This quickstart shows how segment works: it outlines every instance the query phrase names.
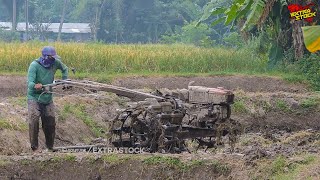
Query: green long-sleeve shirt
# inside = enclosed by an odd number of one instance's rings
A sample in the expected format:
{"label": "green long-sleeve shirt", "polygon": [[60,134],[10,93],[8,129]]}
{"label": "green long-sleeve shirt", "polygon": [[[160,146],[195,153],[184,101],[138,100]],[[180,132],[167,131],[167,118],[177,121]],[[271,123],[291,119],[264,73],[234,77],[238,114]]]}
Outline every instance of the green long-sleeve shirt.
{"label": "green long-sleeve shirt", "polygon": [[28,86],[27,96],[28,100],[35,100],[38,102],[46,104],[52,102],[52,93],[46,93],[40,94],[44,91],[40,90],[37,90],[34,88],[35,84],[42,83],[40,84],[45,85],[53,83],[55,74],[57,69],[60,69],[62,72],[62,79],[67,79],[68,75],[68,70],[67,66],[63,64],[60,60],[56,59],[54,64],[49,68],[46,68],[39,64],[36,60],[31,63],[29,67],[28,74],[27,86]]}

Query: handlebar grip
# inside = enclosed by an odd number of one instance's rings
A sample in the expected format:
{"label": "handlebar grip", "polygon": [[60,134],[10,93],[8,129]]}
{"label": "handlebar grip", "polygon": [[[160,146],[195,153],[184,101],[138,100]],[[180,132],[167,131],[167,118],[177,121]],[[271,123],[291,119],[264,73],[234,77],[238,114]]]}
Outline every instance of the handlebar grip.
{"label": "handlebar grip", "polygon": [[42,91],[48,92],[52,91],[52,87],[51,86],[47,86],[46,85],[42,86]]}

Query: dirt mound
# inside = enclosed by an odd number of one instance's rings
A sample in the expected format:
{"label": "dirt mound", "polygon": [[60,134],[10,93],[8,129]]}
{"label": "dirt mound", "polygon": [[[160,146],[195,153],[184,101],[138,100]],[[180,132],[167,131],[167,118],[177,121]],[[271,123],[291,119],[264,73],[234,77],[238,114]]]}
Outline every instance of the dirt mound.
{"label": "dirt mound", "polygon": [[[107,122],[114,118],[116,114],[115,108],[120,108],[118,104],[121,100],[115,95],[111,95],[107,96],[103,95],[99,96],[100,95],[84,95],[84,97],[74,96],[56,97],[54,100],[56,108],[56,133],[55,146],[67,146],[74,145],[89,144],[98,137],[105,137],[108,132],[108,126]],[[26,99],[25,97],[12,97],[14,98],[4,99],[0,104],[0,136],[1,134],[0,143],[0,154],[13,155],[30,152],[28,131]],[[40,148],[44,150],[44,135],[41,128],[40,130],[39,139]]]}
{"label": "dirt mound", "polygon": [[0,90],[0,98],[2,97],[19,96],[26,95],[26,87],[27,81],[25,77],[17,76],[0,76],[0,85],[1,83]]}
{"label": "dirt mound", "polygon": [[242,171],[236,169],[236,165],[235,160],[242,161],[237,158],[231,159],[231,155],[223,160],[222,157],[206,159],[195,158],[187,154],[183,155],[190,158],[187,162],[183,156],[158,155],[142,154],[144,155],[98,154],[92,155],[91,154],[77,154],[48,154],[44,154],[39,156],[9,157],[3,157],[4,161],[0,170],[0,177],[3,179],[78,179],[90,179],[94,180],[101,179],[122,179],[126,180],[141,179],[208,179],[209,177],[213,179],[240,179],[235,176]]}

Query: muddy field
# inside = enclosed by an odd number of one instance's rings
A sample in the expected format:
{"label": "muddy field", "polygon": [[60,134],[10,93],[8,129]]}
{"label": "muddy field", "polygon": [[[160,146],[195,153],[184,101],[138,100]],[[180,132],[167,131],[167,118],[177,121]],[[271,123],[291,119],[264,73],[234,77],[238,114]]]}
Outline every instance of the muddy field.
{"label": "muddy field", "polygon": [[[202,149],[189,153],[177,154],[146,154],[133,155],[97,153],[45,153],[34,155],[30,152],[28,141],[28,128],[25,121],[27,112],[25,97],[26,78],[18,76],[0,76],[0,167],[0,179],[152,179],[281,179],[285,178],[296,179],[320,179],[320,94],[311,91],[303,84],[291,84],[275,78],[267,77],[227,76],[199,77],[136,77],[116,79],[111,84],[134,89],[169,89],[186,88],[190,81],[195,81],[195,85],[214,87],[221,86],[235,91],[236,100],[232,110],[232,118],[238,120],[245,128],[236,145],[234,153],[230,153],[228,142],[216,149],[210,149],[206,152]],[[116,109],[124,107],[128,100],[109,93],[87,94],[77,90],[66,92],[59,90],[55,101],[57,112],[57,133],[55,146],[64,146],[90,144],[103,141],[103,137],[108,136],[107,130],[109,126],[108,122],[116,115]],[[93,127],[84,122],[90,121],[106,131],[97,133]],[[43,147],[44,141],[43,134],[40,130],[40,143]],[[194,142],[188,142],[190,147],[195,147]]]}

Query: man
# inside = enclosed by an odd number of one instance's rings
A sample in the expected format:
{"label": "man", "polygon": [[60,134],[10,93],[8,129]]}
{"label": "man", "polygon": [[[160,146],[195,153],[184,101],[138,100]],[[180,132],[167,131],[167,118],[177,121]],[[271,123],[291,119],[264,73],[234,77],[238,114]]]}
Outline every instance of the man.
{"label": "man", "polygon": [[35,60],[30,64],[28,72],[28,78],[27,82],[28,90],[27,94],[28,100],[28,112],[29,134],[31,149],[35,152],[39,152],[38,147],[39,120],[40,116],[42,121],[42,126],[45,137],[46,142],[46,146],[49,151],[52,151],[54,143],[55,133],[55,116],[54,105],[52,99],[52,93],[43,93],[43,89],[42,86],[44,85],[53,83],[56,70],[59,69],[62,71],[62,79],[67,79],[68,75],[68,68],[61,61],[54,48],[50,46],[45,46],[42,50],[42,55],[39,59]]}

